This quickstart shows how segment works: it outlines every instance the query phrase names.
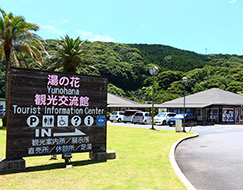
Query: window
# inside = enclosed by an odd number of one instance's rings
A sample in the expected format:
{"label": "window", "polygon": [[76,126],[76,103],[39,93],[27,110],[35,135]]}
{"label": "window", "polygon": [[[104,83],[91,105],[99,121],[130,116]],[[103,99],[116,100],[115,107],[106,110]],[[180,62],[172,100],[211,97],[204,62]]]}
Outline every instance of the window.
{"label": "window", "polygon": [[232,108],[223,108],[222,113],[223,111],[222,115],[223,114],[222,120],[223,122],[227,122],[230,121],[230,122],[234,121],[234,117],[233,119],[234,113],[234,109]]}
{"label": "window", "polygon": [[124,113],[125,116],[132,116],[139,110],[126,110]]}
{"label": "window", "polygon": [[177,114],[168,114],[168,117],[173,117]]}
{"label": "window", "polygon": [[143,116],[143,113],[136,113],[135,116]]}

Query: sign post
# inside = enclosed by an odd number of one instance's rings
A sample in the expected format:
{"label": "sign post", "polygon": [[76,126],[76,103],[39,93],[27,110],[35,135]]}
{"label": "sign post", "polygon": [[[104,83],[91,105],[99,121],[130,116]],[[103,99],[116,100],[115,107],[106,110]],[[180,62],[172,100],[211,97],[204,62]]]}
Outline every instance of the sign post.
{"label": "sign post", "polygon": [[94,76],[81,76],[77,74],[44,71],[27,69],[11,68],[10,72],[11,76],[10,99],[8,112],[9,118],[7,129],[7,142],[6,157],[8,160],[31,156],[52,155],[67,153],[86,152],[106,152],[106,140],[107,124],[106,120],[107,104],[107,78]]}

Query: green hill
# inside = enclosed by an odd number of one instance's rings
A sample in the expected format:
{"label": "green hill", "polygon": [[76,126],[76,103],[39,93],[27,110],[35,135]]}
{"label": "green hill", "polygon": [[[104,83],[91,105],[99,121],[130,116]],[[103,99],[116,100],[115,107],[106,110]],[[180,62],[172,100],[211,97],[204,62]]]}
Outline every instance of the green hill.
{"label": "green hill", "polygon": [[[188,78],[187,93],[195,93],[210,88],[215,87],[237,93],[243,93],[243,56],[215,54],[216,55],[204,55],[189,51],[182,50],[168,46],[161,45],[135,44],[105,43],[103,42],[88,42],[83,45],[84,52],[88,62],[93,65],[93,68],[86,67],[78,68],[78,73],[83,74],[107,76],[109,80],[108,91],[135,100],[143,101],[151,100],[152,92],[152,78],[148,72],[148,68],[155,64],[159,68],[159,72],[155,80],[155,102],[160,103],[182,96],[183,89],[183,85],[181,81],[182,77],[186,76]],[[46,49],[49,51],[56,48],[56,40],[47,40]],[[0,96],[3,97],[4,93],[2,89],[3,85],[3,80],[0,84]],[[42,69],[47,69],[49,64],[46,58]],[[28,60],[32,68],[38,68],[35,64]],[[4,61],[0,67],[3,77],[4,65]]]}

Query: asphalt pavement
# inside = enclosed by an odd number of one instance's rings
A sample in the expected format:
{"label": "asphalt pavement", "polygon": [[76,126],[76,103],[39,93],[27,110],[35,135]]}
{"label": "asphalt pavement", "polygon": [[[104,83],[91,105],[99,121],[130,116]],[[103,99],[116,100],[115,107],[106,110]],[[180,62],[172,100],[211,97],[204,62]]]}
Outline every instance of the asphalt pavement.
{"label": "asphalt pavement", "polygon": [[193,131],[199,133],[199,137],[198,137],[184,141],[177,147],[175,156],[177,164],[184,174],[194,187],[198,190],[239,190],[243,189],[243,179],[242,181],[243,173],[243,125],[216,125],[212,126],[200,126],[193,128]]}

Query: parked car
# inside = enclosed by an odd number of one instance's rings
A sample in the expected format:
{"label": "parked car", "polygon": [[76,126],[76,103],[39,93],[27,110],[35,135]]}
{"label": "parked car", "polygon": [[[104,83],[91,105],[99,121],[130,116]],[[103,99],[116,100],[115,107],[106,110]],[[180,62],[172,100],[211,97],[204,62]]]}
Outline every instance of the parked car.
{"label": "parked car", "polygon": [[110,114],[110,118],[109,118],[111,122],[115,121],[118,122],[122,122],[124,118],[124,112],[122,111],[114,111]]}
{"label": "parked car", "polygon": [[177,113],[167,112],[162,112],[164,113],[160,113],[154,117],[154,124],[157,125],[163,125],[168,124],[169,119],[174,117],[176,114]]}
{"label": "parked car", "polygon": [[133,117],[132,123],[136,124],[137,123],[147,124],[152,122],[152,118],[149,112],[136,112],[134,116]]}
{"label": "parked car", "polygon": [[[186,113],[185,116],[185,125],[197,125],[197,120],[196,116],[190,113]],[[175,121],[178,120],[182,120],[183,123],[184,114],[177,114],[174,118],[170,118],[169,121],[169,126],[173,126],[175,125]]]}
{"label": "parked car", "polygon": [[133,116],[134,116],[136,112],[142,112],[139,110],[125,110],[124,115],[123,121],[124,123],[131,122],[132,122]]}
{"label": "parked car", "polygon": [[0,118],[3,118],[5,116],[6,112],[6,110],[5,109],[1,109],[0,112]]}

